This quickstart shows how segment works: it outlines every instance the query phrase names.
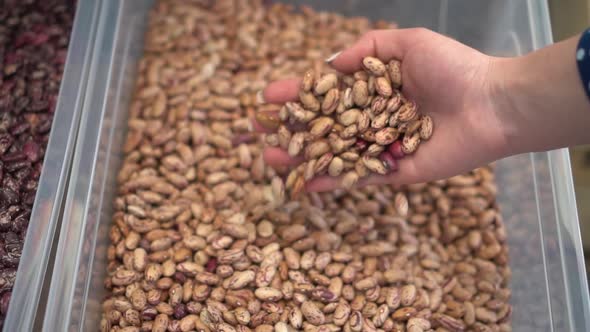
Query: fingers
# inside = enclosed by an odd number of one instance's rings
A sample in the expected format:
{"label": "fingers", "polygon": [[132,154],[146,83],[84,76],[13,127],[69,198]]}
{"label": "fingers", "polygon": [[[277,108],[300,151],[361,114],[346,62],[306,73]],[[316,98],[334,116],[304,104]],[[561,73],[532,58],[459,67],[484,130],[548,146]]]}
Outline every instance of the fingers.
{"label": "fingers", "polygon": [[373,30],[363,35],[355,44],[338,55],[335,59],[330,62],[330,65],[339,71],[346,73],[351,73],[361,69],[362,59],[367,56],[374,56],[384,61],[388,61],[392,59],[402,60],[411,42],[416,42],[418,35],[427,30],[423,29],[389,29],[387,30]]}
{"label": "fingers", "polygon": [[302,80],[294,78],[292,79],[287,79],[273,82],[268,85],[262,92],[262,100],[258,100],[260,102],[276,104],[282,104],[289,101],[294,101],[298,99],[298,93],[300,86]]}
{"label": "fingers", "polygon": [[[355,187],[359,188],[368,185],[382,185],[386,184],[395,185],[400,185],[423,182],[429,180],[415,168],[415,163],[411,160],[399,160],[400,164],[403,164],[400,170],[387,175],[380,175],[374,174],[360,180]],[[324,192],[342,188],[341,183],[341,177],[320,176],[311,180],[306,185],[306,191],[313,192]]]}
{"label": "fingers", "polygon": [[[300,79],[284,79],[286,80],[277,81],[270,83],[257,97],[259,103],[278,104],[283,104],[289,101],[297,100],[299,88],[301,83]],[[286,151],[279,148],[265,148],[263,155],[265,162],[272,167],[293,167],[303,162],[303,157],[295,158],[290,157]],[[276,127],[272,126],[278,122],[278,112],[258,112],[251,121],[254,130],[263,133],[271,133],[276,131]]]}
{"label": "fingers", "polygon": [[341,177],[320,176],[322,177],[313,178],[306,183],[305,190],[309,192],[320,192],[331,191],[340,188]]}
{"label": "fingers", "polygon": [[278,167],[286,166],[293,167],[298,165],[303,162],[303,157],[294,158],[288,155],[287,151],[279,148],[265,148],[263,153],[263,157],[266,163],[272,167]]}

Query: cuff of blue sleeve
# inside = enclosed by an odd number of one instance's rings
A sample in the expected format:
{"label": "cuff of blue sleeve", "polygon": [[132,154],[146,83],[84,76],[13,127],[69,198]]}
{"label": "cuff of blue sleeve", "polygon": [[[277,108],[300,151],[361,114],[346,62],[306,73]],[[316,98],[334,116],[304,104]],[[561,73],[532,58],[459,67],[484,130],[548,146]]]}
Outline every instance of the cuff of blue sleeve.
{"label": "cuff of blue sleeve", "polygon": [[587,28],[581,35],[576,52],[576,60],[579,73],[583,86],[585,92],[590,100],[590,28]]}

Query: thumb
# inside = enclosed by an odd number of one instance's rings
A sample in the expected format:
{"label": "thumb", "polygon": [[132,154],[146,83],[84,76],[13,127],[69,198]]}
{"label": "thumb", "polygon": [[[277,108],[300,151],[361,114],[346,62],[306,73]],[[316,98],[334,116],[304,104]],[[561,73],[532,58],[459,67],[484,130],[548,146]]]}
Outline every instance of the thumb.
{"label": "thumb", "polygon": [[334,55],[327,60],[332,67],[341,72],[350,73],[363,69],[361,67],[362,59],[367,56],[371,56],[376,57],[383,61],[387,61],[394,59],[402,61],[407,50],[412,43],[416,43],[420,36],[430,32],[423,28],[413,28],[409,29],[399,29],[373,30],[365,34],[351,47],[338,54]]}

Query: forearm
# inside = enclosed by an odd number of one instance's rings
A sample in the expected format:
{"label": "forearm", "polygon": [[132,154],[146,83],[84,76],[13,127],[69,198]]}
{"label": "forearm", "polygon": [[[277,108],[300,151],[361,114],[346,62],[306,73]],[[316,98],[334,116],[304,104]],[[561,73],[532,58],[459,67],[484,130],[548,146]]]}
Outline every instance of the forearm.
{"label": "forearm", "polygon": [[492,85],[492,95],[498,107],[498,113],[504,125],[506,150],[507,154],[546,150],[580,144],[590,143],[590,103],[580,79],[576,62],[576,50],[579,35],[521,57],[513,58],[497,58],[493,60],[491,77]]}

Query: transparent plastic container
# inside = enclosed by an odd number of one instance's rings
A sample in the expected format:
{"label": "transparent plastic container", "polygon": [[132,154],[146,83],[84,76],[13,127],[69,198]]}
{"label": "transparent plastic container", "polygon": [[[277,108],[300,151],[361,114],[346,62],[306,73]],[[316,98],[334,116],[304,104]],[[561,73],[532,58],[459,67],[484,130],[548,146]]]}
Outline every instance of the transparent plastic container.
{"label": "transparent plastic container", "polygon": [[90,54],[92,37],[96,27],[91,23],[97,14],[93,1],[80,1],[77,8],[70,39],[66,63],[61,82],[60,90],[37,191],[31,215],[8,311],[2,331],[33,331],[36,323],[40,323],[43,311],[39,309],[47,295],[44,286],[51,278],[52,252],[57,242],[56,232],[59,228],[71,161],[73,156],[80,116],[80,110],[86,86],[86,78],[91,59]]}
{"label": "transparent plastic container", "polygon": [[[108,229],[111,222],[117,173],[122,159],[122,147],[126,131],[126,119],[138,62],[142,54],[144,31],[152,1],[131,1],[105,0],[101,3],[94,53],[64,211],[61,231],[44,319],[43,331],[93,331],[99,328],[102,300],[105,294],[103,283],[106,267],[106,249],[108,245]],[[497,166],[500,204],[507,228],[511,253],[513,321],[513,331],[590,331],[589,298],[568,153],[565,149],[548,152],[521,155],[498,161]],[[379,19],[395,20],[401,27],[424,26],[444,33],[485,52],[505,56],[522,54],[551,43],[548,9],[544,1],[481,1],[464,0],[450,1],[334,0],[330,1],[306,1],[316,8]],[[290,1],[298,5],[305,1]]]}

